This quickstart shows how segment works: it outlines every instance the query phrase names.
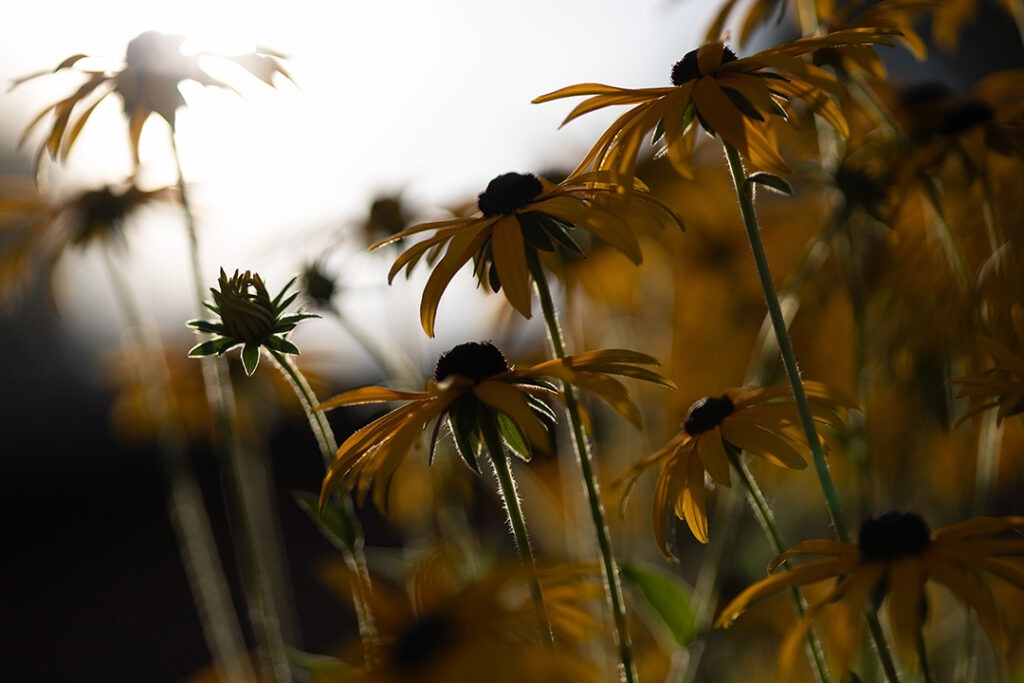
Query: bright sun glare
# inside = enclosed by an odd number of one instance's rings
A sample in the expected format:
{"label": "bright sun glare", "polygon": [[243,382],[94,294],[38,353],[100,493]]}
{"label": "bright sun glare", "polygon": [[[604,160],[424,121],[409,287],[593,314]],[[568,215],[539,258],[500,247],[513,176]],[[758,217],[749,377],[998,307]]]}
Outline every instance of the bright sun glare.
{"label": "bright sun glare", "polygon": [[[243,96],[191,83],[182,88],[189,107],[179,111],[178,138],[184,171],[192,189],[210,282],[219,266],[258,268],[276,282],[332,245],[331,240],[361,219],[375,195],[399,193],[426,214],[475,196],[491,177],[509,171],[536,171],[572,165],[606,121],[599,116],[559,131],[565,107],[530,105],[531,98],[570,82],[596,80],[637,85],[661,84],[677,55],[693,43],[704,20],[700,2],[651,2],[645,7],[610,0],[558,2],[535,0],[507,5],[458,1],[333,3],[204,2],[191,0],[172,3],[18,3],[0,29],[0,78],[6,81],[54,66],[73,53],[104,56],[119,64],[127,42],[147,29],[188,37],[182,48],[238,55],[258,45],[283,53],[297,86],[278,76],[273,90],[245,73],[222,72],[212,59],[209,70],[236,85]],[[92,116],[65,168],[49,168],[53,186],[73,188],[125,179],[132,169],[120,100],[111,96]],[[147,294],[161,299],[167,318],[192,314],[164,283],[187,282],[179,216],[168,215],[166,225],[149,224],[133,244],[133,265]],[[36,111],[68,93],[69,81],[51,77],[23,85],[10,94],[13,103],[2,115],[4,144],[14,148],[18,133]],[[168,185],[174,181],[166,124],[152,116],[142,136],[143,182]],[[364,290],[389,294],[379,269],[350,274]],[[88,305],[89,294],[71,291],[68,312],[84,305],[88,319],[110,307]],[[608,40],[613,34],[623,43],[656,46],[642,51],[624,50]],[[374,311],[400,304],[389,297],[385,306],[374,300]],[[365,257],[349,253],[346,263],[361,263]],[[18,154],[28,158],[37,138]]]}

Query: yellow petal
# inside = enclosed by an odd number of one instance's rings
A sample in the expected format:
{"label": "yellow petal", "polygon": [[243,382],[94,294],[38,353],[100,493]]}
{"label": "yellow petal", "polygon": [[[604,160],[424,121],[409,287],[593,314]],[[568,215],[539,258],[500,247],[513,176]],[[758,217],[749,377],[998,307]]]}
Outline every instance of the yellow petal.
{"label": "yellow petal", "polygon": [[504,217],[495,224],[491,237],[491,244],[494,261],[505,297],[516,310],[528,320],[531,316],[531,304],[532,296],[530,275],[526,259],[525,245],[519,220],[512,217]]}
{"label": "yellow petal", "polygon": [[[472,391],[482,402],[505,414],[518,426],[531,445],[544,452],[549,452],[547,429],[530,407],[524,394],[513,385],[499,381],[483,381],[473,387]],[[491,457],[499,457],[497,453]]]}
{"label": "yellow petal", "polygon": [[488,230],[474,230],[461,233],[452,238],[443,257],[435,267],[423,290],[420,309],[421,325],[428,336],[434,337],[434,327],[439,301],[448,285],[457,272],[462,268],[483,245],[488,236]]}
{"label": "yellow petal", "polygon": [[924,599],[923,592],[925,577],[924,566],[919,558],[912,557],[897,560],[891,563],[888,575],[888,608],[891,628],[898,652],[907,660],[912,660],[917,650],[917,645],[923,624],[922,604]]}
{"label": "yellow petal", "polygon": [[314,410],[326,410],[341,406],[355,405],[400,400],[413,400],[430,398],[431,394],[423,392],[398,391],[378,386],[368,386],[342,393],[327,400],[316,406]]}
{"label": "yellow petal", "polygon": [[707,516],[706,511],[706,492],[704,480],[704,469],[699,458],[691,456],[686,471],[686,481],[682,491],[682,507],[683,516],[695,538],[704,545],[709,541]]}

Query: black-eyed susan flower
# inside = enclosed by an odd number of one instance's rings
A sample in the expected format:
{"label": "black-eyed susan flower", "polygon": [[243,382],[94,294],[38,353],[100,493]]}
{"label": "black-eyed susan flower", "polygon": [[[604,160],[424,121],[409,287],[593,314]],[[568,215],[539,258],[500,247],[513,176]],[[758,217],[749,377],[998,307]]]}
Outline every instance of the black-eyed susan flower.
{"label": "black-eyed susan flower", "polygon": [[578,167],[577,172],[590,168],[613,171],[623,178],[626,190],[635,172],[637,153],[653,131],[655,141],[661,142],[673,167],[687,178],[693,177],[689,159],[696,140],[698,124],[711,134],[719,136],[737,150],[757,169],[781,175],[791,171],[774,142],[773,119],[786,118],[791,114],[790,102],[800,101],[844,135],[848,134],[848,123],[834,100],[843,88],[832,74],[800,58],[821,49],[841,50],[876,45],[892,45],[893,29],[852,28],[817,37],[802,38],[741,59],[722,42],[710,43],[686,54],[671,70],[671,86],[640,89],[627,89],[592,83],[569,86],[538,97],[533,102],[546,102],[567,97],[590,96],[571,111],[562,125],[582,115],[611,105],[637,105],[618,118],[602,135]]}
{"label": "black-eyed susan flower", "polygon": [[[322,484],[321,501],[326,501],[337,487],[353,488],[364,500],[374,482],[387,482],[429,424],[437,420],[430,437],[430,460],[443,423],[448,425],[462,459],[475,471],[479,471],[477,454],[484,440],[482,433],[484,421],[496,421],[505,445],[520,457],[528,460],[531,449],[550,451],[550,429],[556,418],[547,401],[559,395],[552,381],[563,380],[599,397],[634,425],[639,425],[641,417],[623,385],[611,375],[627,376],[672,387],[672,382],[642,365],[657,364],[654,358],[637,352],[615,349],[587,352],[522,368],[510,366],[501,351],[489,342],[460,344],[441,356],[424,392],[400,391],[378,386],[364,387],[343,393],[322,403],[318,409],[392,401],[407,403],[354,432],[339,448]],[[378,507],[384,508],[387,486],[375,485],[374,499]],[[502,456],[491,452],[491,458]]]}
{"label": "black-eyed susan flower", "polygon": [[[763,458],[776,465],[792,469],[806,468],[804,456],[808,448],[790,387],[782,385],[765,389],[751,388],[729,389],[724,395],[704,397],[690,407],[680,432],[664,446],[628,468],[619,479],[627,484],[626,496],[642,472],[656,464],[660,470],[653,500],[652,521],[655,541],[667,559],[672,557],[668,547],[668,515],[670,511],[679,519],[685,520],[696,539],[703,543],[709,542],[705,494],[705,473],[719,486],[731,486],[730,466],[726,448],[731,446]],[[845,431],[845,422],[840,413],[854,406],[853,400],[819,383],[805,381],[804,386],[809,398],[815,422],[839,431]]]}
{"label": "black-eyed susan flower", "polygon": [[75,193],[65,198],[51,198],[30,181],[13,179],[0,186],[0,301],[10,299],[27,279],[40,273],[49,273],[62,255],[70,248],[84,248],[96,243],[119,244],[123,242],[125,224],[134,213],[148,204],[174,201],[178,195],[173,188],[142,189],[133,183],[124,185],[108,185]]}
{"label": "black-eyed susan flower", "polygon": [[201,65],[203,58],[216,57],[231,62],[269,85],[273,85],[275,74],[291,79],[282,62],[283,56],[263,48],[241,55],[218,55],[208,52],[185,55],[180,51],[185,36],[146,31],[128,43],[123,64],[119,69],[82,68],[82,64],[96,60],[88,55],[76,54],[66,59],[52,70],[34,74],[15,81],[15,86],[43,75],[75,69],[86,76],[86,81],[71,95],[45,108],[27,127],[22,142],[46,118],[52,116],[52,123],[37,154],[36,163],[47,153],[55,160],[66,159],[79,134],[99,103],[113,92],[120,96],[129,125],[129,137],[136,164],[139,158],[139,142],[143,126],[152,114],[160,115],[174,130],[177,110],[186,104],[178,86],[186,81],[233,90],[231,85],[209,74]]}
{"label": "black-eyed susan flower", "polygon": [[285,315],[285,310],[299,293],[286,294],[296,278],[288,282],[275,297],[271,298],[260,276],[249,271],[241,273],[237,270],[229,279],[222,267],[218,282],[219,288],[210,288],[215,302],[203,304],[218,316],[218,321],[193,320],[186,323],[198,332],[215,336],[193,347],[187,355],[194,357],[223,354],[235,346],[242,345],[241,357],[246,374],[253,375],[258,365],[261,346],[272,352],[299,355],[298,347],[284,337],[303,319],[318,317],[314,314],[300,313]]}
{"label": "black-eyed susan flower", "polygon": [[[380,630],[381,644],[376,662],[353,671],[347,679],[357,683],[444,683],[487,679],[498,683],[586,681],[597,680],[597,669],[583,659],[568,652],[591,637],[597,628],[588,603],[600,594],[599,577],[593,568],[576,563],[544,567],[538,571],[545,601],[552,613],[552,624],[561,647],[559,652],[545,645],[538,636],[531,606],[527,575],[523,568],[509,564],[493,566],[476,575],[467,575],[464,564],[456,565],[434,552],[417,565],[404,586],[398,586],[381,579],[374,580],[369,600]],[[323,573],[328,585],[346,599],[350,572],[339,563]]]}
{"label": "black-eyed susan flower", "polygon": [[[929,610],[925,586],[930,580],[944,585],[956,598],[972,608],[997,651],[1006,651],[1008,644],[1000,609],[991,592],[990,579],[994,576],[1024,591],[1024,517],[978,517],[932,532],[922,516],[906,512],[888,512],[863,523],[857,543],[820,540],[803,541],[773,560],[768,568],[769,576],[746,589],[721,611],[715,626],[729,626],[752,602],[791,586],[803,586],[834,578],[834,585],[824,598],[812,605],[787,635],[780,659],[786,668],[796,659],[808,630],[816,620],[827,617],[830,621],[829,655],[839,675],[846,674],[863,634],[863,609],[877,610],[882,599],[887,599],[889,620],[895,644],[905,658],[920,654],[922,631]],[[773,573],[785,561],[806,557],[816,558],[787,571]]]}
{"label": "black-eyed susan flower", "polygon": [[[994,339],[983,335],[978,341],[984,349],[997,364],[981,375],[961,377],[949,382],[960,387],[956,398],[970,398],[974,400],[981,399],[956,420],[957,425],[973,416],[993,408],[997,408],[997,421],[1024,412],[1024,357]],[[1018,343],[1024,345],[1024,307],[1016,303],[1011,310],[1011,320]]]}
{"label": "black-eyed susan flower", "polygon": [[913,176],[936,170],[947,160],[954,159],[960,162],[970,178],[987,175],[988,165],[987,153],[1024,158],[1024,69],[1010,69],[993,73],[980,80],[967,94],[959,95],[940,84],[925,84],[903,90],[896,111],[915,147],[905,165],[907,174]]}
{"label": "black-eyed susan flower", "polygon": [[415,234],[431,232],[430,236],[407,249],[396,259],[389,273],[389,283],[403,268],[409,273],[422,258],[435,267],[423,291],[420,310],[422,327],[432,337],[440,298],[456,273],[468,262],[473,261],[475,273],[481,285],[494,292],[502,291],[511,305],[525,317],[530,318],[532,307],[532,278],[530,261],[538,251],[553,252],[559,247],[582,255],[582,249],[572,235],[574,229],[582,229],[600,238],[638,264],[643,260],[633,227],[638,222],[672,223],[682,228],[682,221],[671,208],[650,194],[642,183],[633,180],[634,195],[628,199],[617,192],[617,179],[606,171],[577,175],[555,185],[533,174],[507,173],[493,179],[478,197],[477,212],[472,215],[416,225],[373,245],[372,249]]}

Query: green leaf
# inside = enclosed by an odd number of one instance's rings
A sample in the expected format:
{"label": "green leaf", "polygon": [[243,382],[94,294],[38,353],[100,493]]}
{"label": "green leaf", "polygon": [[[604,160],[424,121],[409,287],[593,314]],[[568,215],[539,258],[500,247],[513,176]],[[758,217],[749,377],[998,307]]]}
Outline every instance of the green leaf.
{"label": "green leaf", "polygon": [[655,565],[641,562],[632,562],[621,566],[622,575],[639,589],[667,627],[678,644],[685,647],[698,636],[697,614],[693,601],[692,590],[682,577]]}
{"label": "green leaf", "polygon": [[241,358],[245,372],[247,376],[252,376],[258,366],[260,357],[260,346],[257,344],[246,344],[241,353]]}
{"label": "green leaf", "polygon": [[358,543],[359,535],[349,512],[341,501],[331,497],[324,507],[322,512],[318,512],[319,498],[316,494],[296,491],[292,493],[298,505],[312,520],[315,525],[330,543],[343,552],[356,552]]}
{"label": "green leaf", "polygon": [[265,340],[264,343],[267,347],[274,351],[285,354],[300,355],[299,349],[291,342],[275,335],[272,335]]}
{"label": "green leaf", "polygon": [[220,353],[225,340],[221,339],[217,339],[204,342],[196,345],[189,350],[188,355],[190,357],[200,357],[212,355]]}
{"label": "green leaf", "polygon": [[513,420],[503,413],[498,412],[496,414],[498,430],[505,442],[516,456],[525,462],[529,462],[531,458],[531,453],[529,445],[525,438],[516,424]]}
{"label": "green leaf", "polygon": [[792,196],[792,188],[788,182],[782,178],[765,172],[759,172],[751,175],[744,181],[748,184],[757,184],[762,185],[770,191],[788,196]]}
{"label": "green leaf", "polygon": [[293,667],[309,674],[314,683],[344,680],[352,676],[357,672],[356,668],[339,659],[329,656],[305,652],[289,646],[287,656],[290,663]]}

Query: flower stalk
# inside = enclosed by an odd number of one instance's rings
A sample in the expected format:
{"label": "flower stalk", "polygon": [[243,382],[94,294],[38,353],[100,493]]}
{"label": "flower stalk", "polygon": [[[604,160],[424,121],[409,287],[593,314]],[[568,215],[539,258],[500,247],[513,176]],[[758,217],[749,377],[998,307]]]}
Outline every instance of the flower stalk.
{"label": "flower stalk", "polygon": [[[585,489],[588,506],[598,542],[606,596],[613,618],[620,660],[620,679],[626,683],[636,683],[638,678],[629,631],[619,570],[612,548],[610,534],[594,469],[588,440],[584,431],[578,403],[574,389],[568,382],[562,382],[566,411],[571,428],[572,438]],[[557,314],[544,271],[535,252],[527,249],[527,259],[541,305],[552,350],[556,358],[563,358],[567,355]]]}
{"label": "flower stalk", "polygon": [[[738,201],[744,225],[788,380],[790,384],[829,516],[838,539],[848,543],[850,536],[843,518],[837,491],[828,469],[820,439],[817,433],[806,392],[803,386],[797,361],[761,238],[754,205],[752,184],[747,181],[739,154],[733,146],[721,140]],[[888,680],[892,683],[898,683],[899,678],[877,617],[874,613],[865,612],[866,620]]]}
{"label": "flower stalk", "polygon": [[[224,360],[220,358],[205,357],[201,359],[203,379],[209,405],[213,414],[220,449],[229,470],[226,489],[231,513],[235,523],[240,527],[238,554],[250,616],[261,651],[266,660],[264,666],[273,681],[280,683],[289,683],[292,679],[284,638],[274,604],[273,590],[267,572],[267,558],[261,558],[255,525],[254,501],[245,483],[241,445],[237,428],[233,393]],[[172,127],[169,135],[177,174],[177,182],[190,250],[190,259],[199,313],[204,311],[203,298],[204,287],[198,238],[175,133]]]}
{"label": "flower stalk", "polygon": [[528,585],[542,639],[545,644],[553,647],[553,636],[536,568],[535,560],[516,484],[496,422],[496,416],[490,411],[483,411],[480,422],[481,431],[487,448],[513,535],[521,563],[526,571]]}
{"label": "flower stalk", "polygon": [[[375,663],[379,646],[379,636],[369,601],[372,586],[367,561],[364,550],[364,537],[362,527],[355,513],[350,496],[337,496],[342,506],[341,513],[346,515],[351,537],[344,545],[343,560],[356,579],[353,583],[353,600],[366,662]],[[325,415],[314,407],[320,403],[305,377],[282,352],[272,349],[267,349],[275,363],[293,389],[306,416],[319,447],[325,468],[329,468],[338,446],[331,427]]]}

